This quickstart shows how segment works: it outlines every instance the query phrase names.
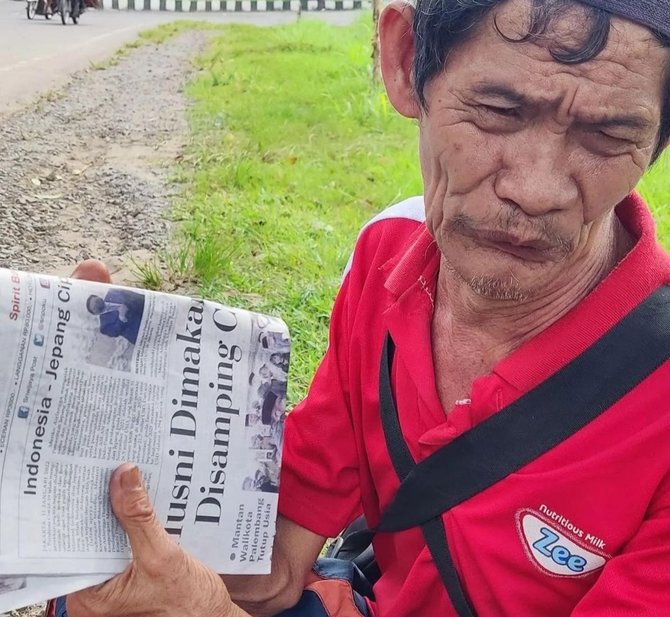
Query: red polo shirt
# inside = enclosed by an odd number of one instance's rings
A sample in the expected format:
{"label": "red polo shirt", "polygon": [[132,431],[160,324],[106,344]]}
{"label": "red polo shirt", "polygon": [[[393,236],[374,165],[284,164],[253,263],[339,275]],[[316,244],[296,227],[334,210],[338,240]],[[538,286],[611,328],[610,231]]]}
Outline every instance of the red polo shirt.
{"label": "red polo shirt", "polygon": [[[436,392],[430,332],[439,253],[423,222],[423,202],[419,197],[394,206],[368,224],[361,233],[332,313],[330,345],[305,400],[288,416],[280,495],[281,514],[322,536],[334,536],[362,510],[374,526],[400,485],[385,446],[378,404],[378,376],[381,348],[388,328],[397,346],[392,378],[403,434],[415,458],[420,460],[532,389],[584,350],[661,284],[670,282],[670,259],[657,244],[651,215],[639,196],[631,196],[617,208],[617,215],[637,241],[633,249],[608,277],[570,312],[473,383],[470,397],[445,414]],[[637,617],[670,615],[670,363],[665,364],[595,421],[524,468],[443,515],[452,554],[466,593],[479,617]],[[375,588],[377,617],[456,616],[418,529],[398,533],[377,535],[374,545],[382,576]]]}

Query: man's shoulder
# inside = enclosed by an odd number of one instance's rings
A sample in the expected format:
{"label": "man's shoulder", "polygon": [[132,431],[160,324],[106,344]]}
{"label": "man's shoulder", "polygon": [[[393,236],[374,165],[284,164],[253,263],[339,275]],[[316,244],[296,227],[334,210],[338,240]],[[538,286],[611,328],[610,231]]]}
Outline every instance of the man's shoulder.
{"label": "man's shoulder", "polygon": [[124,288],[111,288],[107,293],[105,297],[106,301],[122,304],[138,306],[144,304],[144,294]]}
{"label": "man's shoulder", "polygon": [[391,222],[401,220],[412,220],[418,222],[425,222],[425,216],[424,200],[423,196],[414,196],[388,207],[376,215],[365,224],[360,233],[375,224],[384,221]]}
{"label": "man's shoulder", "polygon": [[351,270],[354,260],[368,262],[374,254],[375,261],[390,259],[401,249],[405,241],[416,229],[425,222],[425,212],[423,196],[415,196],[388,207],[369,220],[360,231],[355,245],[344,272],[344,277]]}

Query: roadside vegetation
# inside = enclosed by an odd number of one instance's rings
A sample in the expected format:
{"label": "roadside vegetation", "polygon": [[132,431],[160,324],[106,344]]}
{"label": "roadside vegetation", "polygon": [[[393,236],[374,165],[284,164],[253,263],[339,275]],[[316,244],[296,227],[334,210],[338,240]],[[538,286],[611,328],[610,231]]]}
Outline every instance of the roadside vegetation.
{"label": "roadside vegetation", "polygon": [[670,250],[670,150],[669,150],[644,177],[639,187],[640,191],[652,208],[657,225],[660,240],[666,249]]}
{"label": "roadside vegetation", "polygon": [[[371,20],[369,16],[345,29],[306,19],[289,26],[266,29],[240,25],[226,26],[222,35],[213,37],[209,50],[197,61],[201,73],[188,90],[194,101],[191,117],[192,140],[174,179],[184,185],[183,195],[175,210],[179,236],[179,245],[158,264],[141,267],[145,285],[170,289],[196,289],[201,295],[238,306],[283,316],[292,331],[293,345],[289,398],[294,404],[303,394],[326,345],[328,317],[343,270],[360,227],[370,216],[392,203],[421,191],[416,149],[416,126],[394,113],[382,91],[372,86],[370,55]],[[644,182],[643,191],[656,208],[666,242],[670,247],[670,160],[666,157]],[[144,38],[158,43],[187,25],[156,30]]]}

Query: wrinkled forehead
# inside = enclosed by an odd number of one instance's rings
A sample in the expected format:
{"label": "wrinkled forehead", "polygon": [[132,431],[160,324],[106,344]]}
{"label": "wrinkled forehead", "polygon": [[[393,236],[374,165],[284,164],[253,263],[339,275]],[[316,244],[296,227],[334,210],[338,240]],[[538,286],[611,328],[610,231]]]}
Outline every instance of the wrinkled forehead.
{"label": "wrinkled forehead", "polygon": [[578,4],[570,5],[550,21],[545,31],[536,36],[528,36],[533,6],[531,0],[508,0],[492,10],[462,45],[453,50],[446,64],[453,69],[461,68],[471,83],[498,79],[511,83],[519,90],[526,90],[527,97],[546,103],[571,95],[599,106],[638,107],[646,111],[650,121],[658,123],[670,62],[670,50],[664,48],[649,29],[623,18],[612,16],[606,45],[594,58],[583,62],[559,62],[554,56],[556,52],[587,49],[597,43],[598,37],[589,8]]}
{"label": "wrinkled forehead", "polygon": [[[537,19],[538,12],[532,0],[506,0],[491,11],[484,21],[484,27],[507,39],[517,41],[527,38],[537,45],[549,50],[560,51],[580,50],[596,45],[600,38],[600,34],[593,7],[575,1],[553,5],[549,2],[544,10],[548,20],[542,20],[543,27],[542,32],[529,36],[534,19]],[[611,57],[632,57],[643,60],[651,49],[661,49],[660,43],[650,29],[626,18],[611,14],[609,30],[605,34],[609,42],[598,56]]]}

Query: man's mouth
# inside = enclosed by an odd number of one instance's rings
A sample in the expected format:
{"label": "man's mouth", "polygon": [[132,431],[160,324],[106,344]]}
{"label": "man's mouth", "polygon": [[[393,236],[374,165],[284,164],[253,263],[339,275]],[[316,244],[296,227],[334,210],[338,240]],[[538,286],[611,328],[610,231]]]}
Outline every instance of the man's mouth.
{"label": "man's mouth", "polygon": [[524,261],[541,262],[553,259],[556,253],[556,247],[547,241],[539,238],[531,239],[527,239],[509,232],[482,230],[477,230],[470,237],[482,246],[496,250],[513,256]]}

